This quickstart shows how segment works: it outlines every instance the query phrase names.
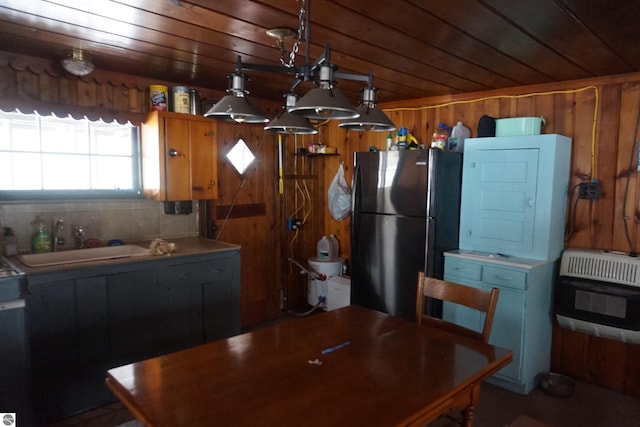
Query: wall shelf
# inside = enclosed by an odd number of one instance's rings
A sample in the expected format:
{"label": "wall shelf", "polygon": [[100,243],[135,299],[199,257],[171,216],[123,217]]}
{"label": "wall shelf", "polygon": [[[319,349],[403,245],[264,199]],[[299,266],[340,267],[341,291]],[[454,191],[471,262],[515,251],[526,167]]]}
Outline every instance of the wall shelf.
{"label": "wall shelf", "polygon": [[310,153],[306,152],[302,153],[299,152],[294,154],[297,156],[312,157],[335,156],[337,156],[340,154],[338,153]]}

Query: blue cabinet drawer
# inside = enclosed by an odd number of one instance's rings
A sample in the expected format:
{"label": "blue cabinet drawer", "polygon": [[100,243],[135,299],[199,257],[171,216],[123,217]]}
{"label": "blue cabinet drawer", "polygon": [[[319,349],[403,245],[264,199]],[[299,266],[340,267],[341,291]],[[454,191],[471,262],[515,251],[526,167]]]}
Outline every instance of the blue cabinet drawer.
{"label": "blue cabinet drawer", "polygon": [[458,277],[463,279],[474,280],[480,280],[482,275],[481,273],[482,269],[482,265],[480,264],[472,263],[466,260],[462,260],[450,257],[446,257],[445,260],[446,266],[445,271],[447,276],[453,276]]}
{"label": "blue cabinet drawer", "polygon": [[198,286],[204,283],[229,280],[233,275],[234,268],[231,258],[224,258],[192,263],[185,263],[177,265],[169,266],[166,273],[167,283],[172,286]]}
{"label": "blue cabinet drawer", "polygon": [[482,281],[487,284],[497,285],[498,286],[519,289],[526,289],[526,279],[527,275],[526,272],[484,265],[482,269]]}

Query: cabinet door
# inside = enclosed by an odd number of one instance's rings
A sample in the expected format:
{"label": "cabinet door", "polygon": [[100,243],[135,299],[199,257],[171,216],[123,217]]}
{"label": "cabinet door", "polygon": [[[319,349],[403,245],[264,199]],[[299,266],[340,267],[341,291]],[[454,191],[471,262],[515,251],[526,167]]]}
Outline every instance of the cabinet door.
{"label": "cabinet door", "polygon": [[173,352],[203,343],[203,315],[202,292],[202,272],[206,270],[206,263],[189,263],[169,266],[162,278],[168,293],[168,306],[167,310],[168,322],[167,331]]}
{"label": "cabinet door", "polygon": [[210,199],[216,199],[218,194],[217,177],[217,149],[215,132],[216,128],[215,123],[211,120],[207,122],[201,121],[191,120],[191,143],[190,147],[191,151],[191,177],[192,181],[191,190],[191,199],[197,200]]}
{"label": "cabinet door", "polygon": [[465,141],[459,249],[504,253],[512,256],[542,260],[557,259],[564,246],[564,227],[571,152],[571,139],[561,135],[544,134],[529,136],[480,138],[471,138]]}
{"label": "cabinet door", "polygon": [[240,281],[240,259],[239,254],[207,263],[208,279],[202,282],[204,322],[204,341],[207,342],[232,336],[241,332]]}
{"label": "cabinet door", "polygon": [[165,117],[165,140],[164,145],[165,149],[166,185],[166,200],[172,201],[191,200],[191,185],[190,164],[191,160],[190,143],[190,124],[189,120],[170,117]]}
{"label": "cabinet door", "polygon": [[[513,361],[495,375],[519,382],[522,376],[522,357],[524,333],[525,303],[525,293],[506,288],[500,288],[500,293],[494,316],[493,324],[489,342],[493,345],[514,351]],[[450,303],[443,303],[443,319],[480,332],[484,321],[484,314],[467,307]],[[463,283],[468,286],[489,290],[494,286],[479,285],[478,283]]]}
{"label": "cabinet door", "polygon": [[25,310],[22,301],[4,301],[0,305],[4,306],[0,312],[0,409],[7,411],[15,412],[20,425],[32,425],[30,405],[29,380],[28,369],[29,369],[25,315]]}
{"label": "cabinet door", "polygon": [[190,115],[155,111],[148,115],[142,126],[142,173],[145,198],[163,201],[179,201],[217,198],[218,193],[217,180],[217,164],[216,123],[212,120]]}
{"label": "cabinet door", "polygon": [[[517,383],[522,379],[525,324],[527,306],[526,302],[528,277],[525,269],[509,268],[452,257],[445,257],[445,280],[487,290],[497,287],[500,291],[495,313],[489,342],[494,345],[514,351],[513,361],[497,373],[496,377],[501,377]],[[477,331],[481,330],[484,315],[478,311],[459,305],[448,303],[443,303],[443,319]]]}
{"label": "cabinet door", "polygon": [[100,406],[112,401],[113,397],[111,393],[104,385],[105,372],[112,367],[110,361],[107,304],[107,276],[97,276],[78,279],[75,282],[78,348],[78,370],[80,378],[80,387],[84,408]]}
{"label": "cabinet door", "polygon": [[[501,370],[496,373],[496,377],[505,377],[513,381],[519,382],[522,378],[522,357],[524,342],[524,323],[526,307],[526,294],[521,291],[500,287],[500,293],[494,317],[494,321],[489,344],[508,349],[513,351],[513,361]],[[490,287],[483,286],[483,288],[489,289]]]}
{"label": "cabinet door", "polygon": [[461,226],[461,248],[479,250],[488,252],[519,253],[530,253],[533,249],[534,225],[535,221],[538,166],[538,149],[514,149],[512,150],[479,150],[471,152],[465,163],[463,179]]}
{"label": "cabinet door", "polygon": [[78,351],[76,335],[75,290],[73,279],[39,284],[29,284],[30,294],[27,299],[27,321],[30,341],[32,388],[35,415],[38,422],[46,423],[57,420],[83,409],[80,391],[80,377],[78,371]]}
{"label": "cabinet door", "polygon": [[112,363],[116,366],[156,356],[165,353],[167,324],[165,315],[167,308],[167,294],[165,286],[160,283],[157,271],[150,269],[146,269],[110,275],[108,279],[108,299],[110,330],[110,343],[112,358]]}

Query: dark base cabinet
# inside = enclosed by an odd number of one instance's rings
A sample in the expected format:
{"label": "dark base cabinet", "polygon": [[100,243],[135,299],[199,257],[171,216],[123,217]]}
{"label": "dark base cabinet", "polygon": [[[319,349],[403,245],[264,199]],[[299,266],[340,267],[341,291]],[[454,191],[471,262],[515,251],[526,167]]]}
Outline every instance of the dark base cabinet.
{"label": "dark base cabinet", "polygon": [[91,268],[84,268],[53,273],[28,275],[27,321],[31,350],[31,368],[33,399],[36,422],[41,425],[53,422],[83,411],[110,403],[116,400],[104,384],[106,372],[110,368],[176,351],[240,333],[240,250],[226,250],[204,254],[170,257]]}
{"label": "dark base cabinet", "polygon": [[[24,300],[20,299],[20,294],[16,293],[6,300],[0,296],[0,412],[15,414],[15,425],[22,426],[28,426],[32,424],[28,384],[29,384],[28,358],[29,353],[25,328],[25,319]],[[6,283],[0,285],[6,287]]]}

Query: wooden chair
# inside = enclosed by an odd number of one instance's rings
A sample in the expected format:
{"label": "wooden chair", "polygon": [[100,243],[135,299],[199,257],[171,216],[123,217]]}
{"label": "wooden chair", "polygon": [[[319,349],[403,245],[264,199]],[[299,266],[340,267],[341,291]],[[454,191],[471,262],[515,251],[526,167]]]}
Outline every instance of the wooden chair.
{"label": "wooden chair", "polygon": [[[416,320],[418,324],[430,324],[449,331],[471,337],[488,343],[499,293],[499,288],[494,288],[490,291],[480,289],[425,276],[424,272],[419,272],[418,277],[416,311]],[[485,313],[484,322],[481,333],[459,325],[424,314],[424,297],[429,297],[466,306]]]}
{"label": "wooden chair", "polygon": [[[480,289],[425,276],[424,272],[419,272],[418,277],[416,311],[416,320],[418,324],[429,324],[448,331],[466,336],[488,343],[500,289],[494,288],[490,291]],[[441,319],[430,316],[424,313],[424,297],[429,297],[473,308],[485,313],[484,323],[481,332],[476,331]],[[446,424],[439,423],[438,426],[460,426],[467,425],[467,417],[473,418],[474,407],[477,402],[470,407],[463,408],[454,404],[450,407],[448,413],[443,414],[439,419],[446,420]]]}

